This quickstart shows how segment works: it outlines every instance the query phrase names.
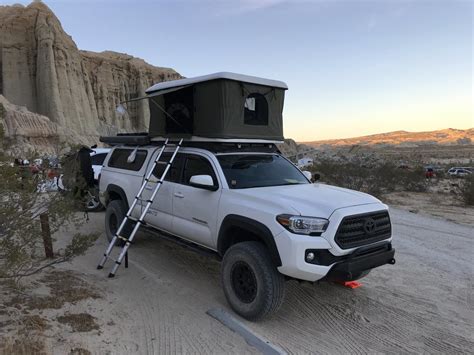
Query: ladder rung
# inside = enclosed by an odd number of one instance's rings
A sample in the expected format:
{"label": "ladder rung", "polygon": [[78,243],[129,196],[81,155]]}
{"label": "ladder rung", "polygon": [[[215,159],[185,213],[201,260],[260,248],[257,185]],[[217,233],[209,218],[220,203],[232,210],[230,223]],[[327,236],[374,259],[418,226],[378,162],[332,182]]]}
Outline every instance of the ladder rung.
{"label": "ladder rung", "polygon": [[156,161],[156,164],[165,165],[171,165],[171,162],[167,161],[169,162],[163,161]]}
{"label": "ladder rung", "polygon": [[125,237],[121,236],[117,236],[117,238],[125,242],[128,242],[129,244],[133,244],[133,242],[129,241],[129,239]]}
{"label": "ladder rung", "polygon": [[150,202],[153,203],[153,200],[148,199],[144,199],[140,198],[137,196],[136,195],[135,199],[142,202],[148,202],[146,203]]}
{"label": "ladder rung", "polygon": [[159,182],[159,180],[152,180],[145,178],[144,180],[148,183],[155,183],[155,184]]}
{"label": "ladder rung", "polygon": [[145,178],[146,183],[150,183],[159,184],[163,182],[162,180],[155,180],[157,181],[147,179]]}
{"label": "ladder rung", "polygon": [[127,216],[126,218],[135,222],[139,222],[143,225],[147,225],[145,224],[147,223],[142,220],[140,220],[131,216]]}

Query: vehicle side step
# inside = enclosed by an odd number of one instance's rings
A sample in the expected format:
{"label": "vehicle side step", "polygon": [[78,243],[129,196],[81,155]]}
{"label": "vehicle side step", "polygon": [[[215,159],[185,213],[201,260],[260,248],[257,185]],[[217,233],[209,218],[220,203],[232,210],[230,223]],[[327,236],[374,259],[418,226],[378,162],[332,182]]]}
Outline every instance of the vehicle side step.
{"label": "vehicle side step", "polygon": [[152,227],[144,227],[149,233],[158,237],[164,239],[187,249],[189,249],[203,256],[210,257],[215,259],[219,261],[221,260],[221,256],[216,252],[207,248],[198,245],[194,243],[190,242],[186,240],[170,234],[163,231],[158,230]]}

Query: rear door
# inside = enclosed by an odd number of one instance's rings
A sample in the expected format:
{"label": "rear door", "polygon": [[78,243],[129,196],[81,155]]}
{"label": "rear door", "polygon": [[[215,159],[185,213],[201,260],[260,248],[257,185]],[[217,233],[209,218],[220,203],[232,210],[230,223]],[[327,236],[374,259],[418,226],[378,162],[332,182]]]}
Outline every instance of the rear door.
{"label": "rear door", "polygon": [[[172,232],[177,235],[207,247],[215,249],[217,215],[217,211],[222,190],[215,172],[215,168],[211,162],[206,157],[195,154],[185,154],[182,161],[183,170],[180,184],[175,184],[173,195],[173,209]],[[209,175],[213,178],[214,184],[220,187],[215,191],[210,191],[205,189],[194,187],[189,185],[190,178],[195,175]]]}
{"label": "rear door", "polygon": [[[172,195],[175,186],[180,177],[183,163],[183,156],[178,154],[169,170],[164,182],[160,188],[147,214],[144,219],[144,221],[159,229],[169,232],[171,231],[172,221],[173,202]],[[150,182],[143,192],[143,199],[146,200],[150,199],[153,192],[157,185],[156,182],[161,178],[166,166],[163,164],[158,164],[155,168],[150,178]],[[167,162],[171,159],[172,152],[164,152],[160,158],[160,161]],[[150,169],[159,152],[160,151],[157,151],[150,162]],[[147,202],[142,202],[142,211]]]}

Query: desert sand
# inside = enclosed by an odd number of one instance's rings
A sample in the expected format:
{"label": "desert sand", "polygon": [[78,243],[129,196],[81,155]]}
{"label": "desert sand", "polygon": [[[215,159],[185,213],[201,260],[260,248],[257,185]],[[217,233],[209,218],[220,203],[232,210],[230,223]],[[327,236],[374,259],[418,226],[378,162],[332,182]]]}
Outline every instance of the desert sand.
{"label": "desert sand", "polygon": [[[106,245],[103,234],[87,254],[27,282],[25,293],[44,297],[56,291],[56,299],[68,294],[66,289],[55,290],[44,281],[45,275],[52,274],[51,278],[70,275],[76,288],[72,302],[65,301],[58,309],[50,309],[35,305],[28,307],[12,304],[2,309],[3,321],[8,314],[16,320],[1,327],[2,340],[8,339],[27,318],[30,329],[28,337],[44,344],[44,353],[58,354],[77,353],[123,354],[194,353],[259,353],[257,349],[247,344],[243,338],[206,314],[209,309],[223,309],[249,327],[257,334],[290,353],[402,353],[406,352],[451,353],[469,353],[474,345],[472,290],[473,227],[398,209],[391,208],[397,264],[374,269],[363,281],[361,288],[349,289],[337,284],[327,283],[315,284],[288,282],[286,301],[278,315],[259,323],[251,323],[239,318],[227,305],[219,281],[219,262],[172,243],[150,233],[141,233],[130,251],[130,268],[120,268],[116,279],[108,279],[106,271],[95,270],[98,260]],[[103,213],[95,213],[83,229],[103,232]],[[81,300],[81,288],[85,295]]]}

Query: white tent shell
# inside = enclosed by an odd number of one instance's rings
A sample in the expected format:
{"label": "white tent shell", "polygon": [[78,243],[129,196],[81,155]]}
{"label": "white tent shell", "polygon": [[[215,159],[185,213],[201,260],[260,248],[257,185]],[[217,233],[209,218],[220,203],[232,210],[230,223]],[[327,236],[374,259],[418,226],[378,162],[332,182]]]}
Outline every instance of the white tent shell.
{"label": "white tent shell", "polygon": [[186,78],[158,83],[152,86],[146,90],[146,94],[151,94],[154,92],[172,88],[178,88],[202,82],[220,79],[231,80],[260,85],[279,88],[286,90],[288,89],[287,84],[281,81],[240,74],[229,72],[219,72],[215,73],[191,78]]}

